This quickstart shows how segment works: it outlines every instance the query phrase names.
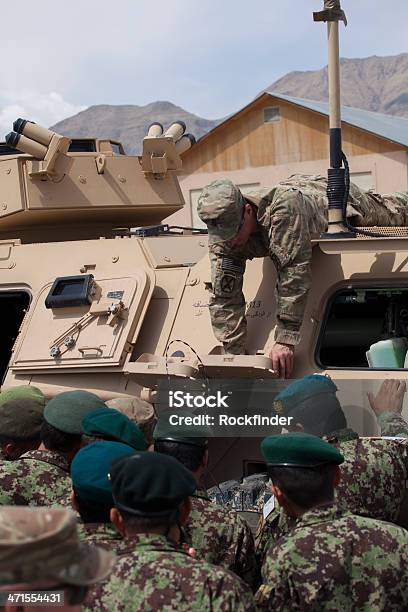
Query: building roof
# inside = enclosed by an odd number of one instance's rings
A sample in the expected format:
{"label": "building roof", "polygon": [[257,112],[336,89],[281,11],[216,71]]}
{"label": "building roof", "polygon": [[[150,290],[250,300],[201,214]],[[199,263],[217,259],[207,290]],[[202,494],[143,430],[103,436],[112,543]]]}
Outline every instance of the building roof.
{"label": "building roof", "polygon": [[[408,118],[392,115],[388,115],[346,106],[341,106],[341,113],[342,121],[349,124],[389,140],[408,147]],[[271,91],[266,91],[264,93],[327,116],[329,115],[329,108],[327,102],[315,101],[282,94]]]}
{"label": "building roof", "polygon": [[[341,117],[343,122],[398,144],[408,147],[408,118],[392,115],[388,115],[345,106],[341,106]],[[197,142],[199,144],[205,141],[214,133],[230,121],[242,113],[250,109],[251,106],[262,97],[267,95],[327,116],[329,115],[329,110],[327,102],[309,100],[279,93],[272,91],[263,91],[255,99],[235,113],[232,114],[227,117],[211,130],[203,135]]]}

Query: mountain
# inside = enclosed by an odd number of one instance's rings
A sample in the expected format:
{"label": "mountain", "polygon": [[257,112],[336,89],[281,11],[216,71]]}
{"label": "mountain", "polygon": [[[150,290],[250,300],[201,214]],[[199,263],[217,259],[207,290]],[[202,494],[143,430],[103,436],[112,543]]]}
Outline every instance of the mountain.
{"label": "mountain", "polygon": [[163,101],[156,101],[145,106],[127,105],[100,105],[92,106],[72,117],[67,118],[50,128],[63,135],[71,137],[93,137],[110,138],[122,142],[128,154],[137,154],[141,152],[141,145],[143,138],[147,133],[149,125],[154,121],[161,122],[165,129],[175,120],[183,120],[187,127],[186,132],[192,133],[197,139],[217,125],[220,121],[200,118],[169,102]]}
{"label": "mountain", "polygon": [[[361,59],[341,59],[341,97],[343,105],[359,108],[371,111],[408,117],[408,52],[394,56],[382,57],[373,56]],[[303,72],[297,71],[289,73],[267,87],[267,90],[303,98],[322,101],[328,100],[328,80],[327,66],[320,70]]]}
{"label": "mountain", "polygon": [[[105,137],[121,141],[127,153],[136,154],[141,153],[141,144],[151,121],[160,121],[166,129],[175,120],[183,120],[187,126],[187,131],[193,134],[197,139],[216,126],[221,120],[208,120],[197,116],[169,102],[157,101],[144,106],[128,105],[115,106],[109,105],[92,106],[76,115],[58,123],[51,128],[59,133],[72,137]],[[361,59],[341,59],[342,104],[381,113],[399,115],[408,117],[408,52],[396,56],[380,57],[374,56]],[[312,100],[327,100],[328,94],[327,66],[321,70],[289,73],[264,89]]]}

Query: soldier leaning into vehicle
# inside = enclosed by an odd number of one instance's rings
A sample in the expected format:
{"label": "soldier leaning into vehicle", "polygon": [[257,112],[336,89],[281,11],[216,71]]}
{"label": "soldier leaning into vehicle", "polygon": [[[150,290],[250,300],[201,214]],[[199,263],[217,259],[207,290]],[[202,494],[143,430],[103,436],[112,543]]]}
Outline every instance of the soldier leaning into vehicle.
{"label": "soldier leaning into vehicle", "polygon": [[72,507],[78,512],[83,523],[78,526],[81,539],[91,543],[96,544],[113,551],[118,555],[128,547],[121,535],[110,521],[110,511],[114,506],[111,481],[108,476],[110,464],[119,457],[132,455],[135,451],[132,447],[118,442],[98,441],[83,447],[75,456],[71,464],[71,474],[72,484],[71,499]]}
{"label": "soldier leaning into vehicle", "polygon": [[41,447],[37,450],[29,451],[13,462],[4,462],[0,467],[0,504],[4,505],[8,504],[41,506],[57,503],[71,490],[71,481],[69,475],[69,465],[82,443],[82,419],[89,412],[105,405],[97,396],[86,391],[78,391],[63,392],[48,402],[44,410],[44,421],[41,427]]}
{"label": "soldier leaning into vehicle", "polygon": [[169,431],[168,419],[159,417],[156,427],[153,433],[155,451],[161,453],[172,456],[185,466],[192,473],[197,485],[197,490],[191,497],[192,508],[188,519],[184,527],[187,540],[196,551],[196,558],[204,560],[232,571],[244,580],[255,590],[259,585],[260,576],[255,554],[255,549],[253,535],[247,523],[233,510],[228,510],[214,504],[210,500],[205,490],[200,489],[202,479],[207,469],[209,460],[208,447],[208,437],[209,431],[203,427],[194,426],[194,437],[191,428],[173,427]]}
{"label": "soldier leaning into vehicle", "polygon": [[224,569],[193,558],[180,547],[181,527],[186,523],[191,506],[190,497],[196,489],[196,483],[190,471],[173,458],[154,452],[141,452],[117,460],[111,465],[110,472],[115,507],[111,513],[111,519],[128,543],[128,553],[120,556],[109,579],[91,592],[86,601],[89,610],[135,612],[133,611],[154,612],[158,610],[175,610],[179,612],[195,610],[217,610],[244,611],[255,610],[254,602],[248,586],[235,575]]}
{"label": "soldier leaning into vehicle", "polygon": [[17,459],[23,454],[29,451],[37,449],[40,444],[40,431],[43,420],[43,415],[45,402],[45,398],[39,389],[28,385],[26,386],[20,386],[0,393],[0,460],[8,461]]}
{"label": "soldier leaning into vehicle", "polygon": [[[214,334],[223,345],[226,353],[245,354],[246,338],[245,299],[242,290],[246,260],[269,255],[277,269],[276,301],[277,323],[275,343],[270,352],[274,370],[283,378],[289,378],[293,368],[294,350],[300,339],[300,331],[311,281],[312,238],[317,238],[327,227],[327,179],[322,176],[295,175],[271,188],[263,188],[244,194],[229,179],[218,179],[203,189],[198,202],[198,215],[207,224],[209,236],[209,251],[212,273],[212,290],[209,307]],[[354,225],[401,225],[408,226],[408,193],[399,193],[381,196],[372,192],[364,191],[351,183],[346,216],[351,217]]]}
{"label": "soldier leaning into vehicle", "polygon": [[334,447],[316,436],[297,432],[268,437],[262,442],[262,449],[272,483],[272,492],[288,514],[296,519],[296,524],[292,530],[280,539],[268,550],[262,568],[262,585],[255,596],[259,609],[279,611],[314,610],[367,610],[371,612],[408,609],[408,534],[406,530],[386,522],[355,515],[339,508],[334,502],[334,489],[341,478],[341,467],[345,457]]}
{"label": "soldier leaning into vehicle", "polygon": [[[273,407],[281,414],[293,416],[294,429],[321,436],[341,452],[345,460],[342,466],[342,476],[336,491],[336,501],[339,507],[362,516],[403,524],[400,515],[404,505],[407,488],[408,470],[408,448],[406,440],[394,440],[383,438],[360,438],[358,434],[347,427],[345,416],[336,395],[337,387],[329,377],[318,375],[308,375],[290,385],[276,396]],[[292,528],[296,519],[287,515],[277,502],[268,515],[261,518],[256,538],[258,559],[262,560],[269,546]],[[386,411],[379,423],[388,430],[389,423],[393,423],[393,415],[399,413],[406,389],[405,382],[390,380],[384,382],[376,397],[371,396],[369,400],[377,405],[381,404]]]}
{"label": "soldier leaning into vehicle", "polygon": [[40,609],[45,611],[66,610],[79,611],[90,586],[107,577],[114,562],[114,555],[106,550],[80,542],[77,531],[75,514],[65,509],[34,508],[6,506],[0,508],[0,587],[1,609],[7,611]]}

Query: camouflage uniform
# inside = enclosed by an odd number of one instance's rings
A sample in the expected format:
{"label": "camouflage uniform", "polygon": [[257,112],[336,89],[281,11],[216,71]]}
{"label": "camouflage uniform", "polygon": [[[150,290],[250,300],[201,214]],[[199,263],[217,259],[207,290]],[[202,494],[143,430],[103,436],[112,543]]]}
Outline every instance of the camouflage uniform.
{"label": "camouflage uniform", "polygon": [[263,583],[255,596],[259,609],[282,611],[311,610],[349,611],[366,610],[371,612],[389,610],[408,610],[408,532],[397,526],[344,512],[330,504],[307,511],[290,533],[275,544],[266,558],[262,568]]}
{"label": "camouflage uniform", "polygon": [[[350,429],[343,429],[323,438],[340,450],[346,460],[341,467],[341,480],[335,491],[335,498],[339,508],[360,515],[394,523],[398,517],[407,487],[408,473],[408,448],[406,442],[379,438],[361,438]],[[278,505],[265,519],[261,518],[256,537],[257,555],[261,562],[269,546],[292,528],[295,523],[295,519],[290,518]]]}
{"label": "camouflage uniform", "polygon": [[152,534],[143,534],[127,539],[128,553],[121,556],[108,580],[89,594],[86,603],[90,610],[135,612],[133,611],[154,612],[161,610],[173,610],[178,612],[216,610],[240,611],[255,610],[253,599],[249,589],[241,580],[228,571],[194,559],[168,541],[164,536]]}
{"label": "camouflage uniform", "polygon": [[[216,230],[212,230],[215,238],[210,240],[209,251],[212,275],[212,293],[208,302],[214,333],[228,353],[245,354],[246,334],[245,301],[242,289],[246,260],[269,255],[277,269],[276,302],[277,327],[275,337],[276,341],[293,345],[300,342],[300,328],[312,279],[311,275],[312,239],[317,237],[327,228],[327,179],[322,176],[294,175],[272,188],[264,188],[245,194],[245,200],[253,204],[257,210],[258,231],[251,235],[246,245],[242,247],[229,247],[227,241],[216,241]],[[355,225],[408,225],[408,194],[402,193],[384,196],[364,191],[351,183],[347,214]],[[226,180],[219,180],[203,190],[199,203],[199,214],[204,211],[203,220],[214,218],[217,213],[210,208],[219,205],[212,194],[213,201],[206,203],[207,191],[211,187],[213,195],[217,188],[224,194],[225,187],[232,184]],[[233,227],[237,211],[237,206],[230,212],[235,217],[230,221]],[[228,211],[222,216],[227,220]]]}
{"label": "camouflage uniform", "polygon": [[395,437],[408,438],[408,425],[404,418],[400,414],[393,412],[387,412],[380,414],[377,418],[378,423],[381,429],[381,435]]}
{"label": "camouflage uniform", "polygon": [[0,467],[0,504],[39,506],[43,506],[55,504],[71,489],[71,481],[69,473],[69,464],[66,458],[52,450],[36,450],[25,453],[15,461],[1,462]]}
{"label": "camouflage uniform", "polygon": [[207,498],[196,494],[191,497],[192,509],[187,523],[184,527],[188,542],[197,552],[196,558],[222,567],[232,571],[240,577],[255,590],[259,585],[259,572],[255,556],[254,540],[249,527],[241,517],[233,511],[218,507]]}
{"label": "camouflage uniform", "polygon": [[87,542],[101,547],[114,552],[116,555],[120,555],[127,551],[129,547],[129,545],[116,529],[112,523],[84,523],[78,522],[77,529],[80,539]]}

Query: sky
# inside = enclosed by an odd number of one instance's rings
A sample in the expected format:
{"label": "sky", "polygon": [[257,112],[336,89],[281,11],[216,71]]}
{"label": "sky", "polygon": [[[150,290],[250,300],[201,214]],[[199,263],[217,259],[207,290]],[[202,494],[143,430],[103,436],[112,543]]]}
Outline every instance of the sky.
{"label": "sky", "polygon": [[[142,106],[157,100],[166,100],[200,116],[211,119],[223,117],[240,109],[271,83],[290,71],[321,69],[327,62],[326,24],[313,22],[312,12],[323,8],[323,0],[116,0],[72,0],[68,3],[56,0],[21,0],[15,5],[10,2],[0,2],[2,54],[0,64],[0,138],[11,129],[13,120],[21,116],[49,126],[92,105],[103,104],[133,104]],[[346,28],[341,24],[340,42],[341,56],[349,58],[400,54],[408,51],[408,0],[341,0],[350,24]]]}

